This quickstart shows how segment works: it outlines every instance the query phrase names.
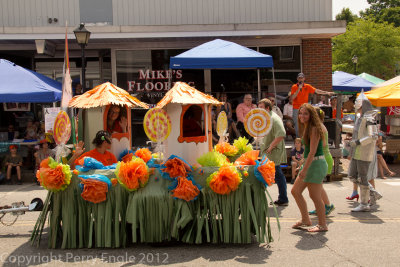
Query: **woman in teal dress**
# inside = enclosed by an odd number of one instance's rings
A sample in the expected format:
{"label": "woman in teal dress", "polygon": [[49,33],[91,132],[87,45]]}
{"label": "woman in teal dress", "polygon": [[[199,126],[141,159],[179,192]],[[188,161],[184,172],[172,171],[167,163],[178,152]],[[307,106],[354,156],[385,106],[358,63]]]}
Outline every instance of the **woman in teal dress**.
{"label": "woman in teal dress", "polygon": [[[325,140],[324,138],[323,149],[324,156],[328,166],[327,175],[330,175],[332,171],[333,163],[333,158],[331,154],[329,149],[328,136],[328,132],[325,126],[322,124],[322,126],[324,134]],[[328,215],[335,209],[334,205],[330,203],[328,196],[323,187],[322,189],[322,198],[325,205],[325,214]],[[321,121],[323,124],[325,114],[321,109],[317,107],[316,110],[319,117]],[[310,215],[314,215],[316,214],[316,210],[314,210],[309,212]]]}
{"label": "woman in teal dress", "polygon": [[300,106],[298,118],[299,128],[299,133],[302,133],[302,136],[305,147],[304,156],[305,161],[292,188],[291,192],[296,201],[301,214],[301,220],[295,223],[291,228],[298,229],[302,229],[312,224],[308,213],[307,204],[302,194],[306,187],[308,189],[310,197],[314,203],[318,218],[318,224],[308,229],[309,232],[321,232],[329,230],[326,223],[325,207],[322,198],[322,183],[327,173],[328,167],[323,151],[324,135],[322,124],[314,107],[307,103]]}

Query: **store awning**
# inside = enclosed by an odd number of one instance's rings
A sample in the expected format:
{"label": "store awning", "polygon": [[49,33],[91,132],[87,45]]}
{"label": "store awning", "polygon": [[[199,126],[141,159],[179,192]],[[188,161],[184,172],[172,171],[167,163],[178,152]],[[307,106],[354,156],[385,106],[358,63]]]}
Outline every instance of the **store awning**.
{"label": "store awning", "polygon": [[375,84],[360,77],[355,75],[340,71],[335,71],[332,75],[332,87],[333,91],[338,92],[351,93],[355,93],[363,91],[369,91]]}
{"label": "store awning", "polygon": [[0,59],[0,102],[5,103],[9,102],[32,103],[37,103],[56,102],[61,100],[62,92],[62,84],[43,75],[19,66],[14,63],[4,59]]}
{"label": "store awning", "polygon": [[382,87],[374,89],[370,91],[365,93],[365,94],[373,105],[379,107],[396,106],[400,106],[400,80],[399,82]]}
{"label": "store awning", "polygon": [[216,39],[193,48],[170,59],[170,69],[234,69],[257,68],[273,68],[273,61],[272,56],[260,53],[256,51],[232,42]]}

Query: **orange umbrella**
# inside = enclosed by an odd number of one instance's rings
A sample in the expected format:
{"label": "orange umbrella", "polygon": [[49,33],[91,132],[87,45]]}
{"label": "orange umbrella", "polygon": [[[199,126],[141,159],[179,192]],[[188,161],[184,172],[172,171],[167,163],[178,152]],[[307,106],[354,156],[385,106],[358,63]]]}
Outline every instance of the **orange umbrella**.
{"label": "orange umbrella", "polygon": [[125,105],[130,108],[139,107],[147,109],[150,107],[145,103],[140,101],[136,98],[132,96],[125,90],[118,87],[111,83],[106,82],[84,93],[84,94],[73,97],[69,103],[69,107],[82,108],[90,108],[111,105],[119,105],[123,106]]}
{"label": "orange umbrella", "polygon": [[373,105],[379,107],[396,106],[400,106],[400,80],[399,82],[378,88],[364,93]]}
{"label": "orange umbrella", "polygon": [[205,104],[222,105],[223,103],[218,101],[218,100],[211,96],[201,92],[183,82],[176,82],[175,84],[165,95],[158,103],[156,107],[161,108],[170,103],[189,104]]}

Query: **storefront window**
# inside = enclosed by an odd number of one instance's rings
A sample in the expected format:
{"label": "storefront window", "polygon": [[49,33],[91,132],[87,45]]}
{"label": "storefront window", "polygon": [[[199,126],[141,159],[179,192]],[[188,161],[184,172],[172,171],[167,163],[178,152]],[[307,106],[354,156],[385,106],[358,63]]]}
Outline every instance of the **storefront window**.
{"label": "storefront window", "polygon": [[203,70],[169,70],[170,58],[185,51],[186,50],[116,50],[117,76],[117,85],[134,95],[142,101],[152,105],[157,104],[165,94],[173,85],[174,82],[179,81],[185,82],[202,91],[204,87],[204,77]]}
{"label": "storefront window", "polygon": [[[164,50],[116,50],[116,64],[117,86],[126,90],[140,100],[148,104],[152,107],[156,105],[173,85],[177,81],[185,82],[199,90],[204,92],[204,70],[169,70],[170,58],[188,50],[186,49],[166,49]],[[232,106],[233,119],[236,119],[235,111],[236,107],[242,100],[244,93],[251,93],[256,103],[258,92],[257,70],[253,69],[231,69],[227,70],[211,70],[211,94],[214,96],[221,92],[227,93],[228,99]],[[283,95],[287,95],[291,85],[295,82],[297,73],[301,70],[300,57],[300,46],[294,46],[280,47],[260,47],[259,52],[271,55],[274,60],[275,76],[277,93]],[[143,145],[147,140],[142,126],[136,128],[134,125],[142,125],[142,123],[146,110],[132,109],[132,123],[133,127],[132,140],[134,145],[137,144]],[[260,69],[261,79],[261,86],[262,96],[265,97],[274,92],[273,87],[272,73],[271,69]],[[257,50],[256,46],[250,49]]]}
{"label": "storefront window", "polygon": [[[204,92],[204,77],[203,70],[169,70],[170,57],[178,55],[186,50],[120,50],[116,51],[116,64],[117,86],[126,90],[132,95],[138,98],[139,100],[148,104],[152,107],[158,103],[169,89],[173,86],[174,82],[179,81],[185,82],[199,90]],[[135,146],[142,146],[146,144],[147,138],[143,129],[142,124],[144,116],[148,110],[132,109],[132,144]]]}

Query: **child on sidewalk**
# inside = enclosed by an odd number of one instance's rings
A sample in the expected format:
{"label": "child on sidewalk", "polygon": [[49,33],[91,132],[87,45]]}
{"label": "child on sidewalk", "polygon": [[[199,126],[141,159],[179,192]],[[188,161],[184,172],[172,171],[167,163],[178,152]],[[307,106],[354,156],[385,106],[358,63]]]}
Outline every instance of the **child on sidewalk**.
{"label": "child on sidewalk", "polygon": [[7,155],[5,159],[5,163],[7,171],[7,175],[6,179],[8,184],[11,184],[11,175],[15,173],[16,171],[17,175],[18,183],[20,185],[22,184],[21,175],[22,158],[21,156],[17,154],[17,146],[13,145],[9,146],[10,154],[11,155]]}
{"label": "child on sidewalk", "polygon": [[303,163],[304,159],[303,157],[304,149],[302,146],[301,140],[300,138],[296,138],[294,144],[295,146],[292,148],[291,153],[291,157],[292,177],[291,184],[295,184],[294,183],[296,176],[297,170]]}

